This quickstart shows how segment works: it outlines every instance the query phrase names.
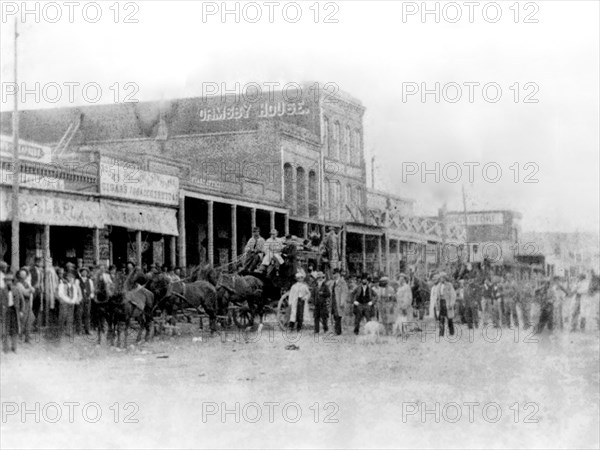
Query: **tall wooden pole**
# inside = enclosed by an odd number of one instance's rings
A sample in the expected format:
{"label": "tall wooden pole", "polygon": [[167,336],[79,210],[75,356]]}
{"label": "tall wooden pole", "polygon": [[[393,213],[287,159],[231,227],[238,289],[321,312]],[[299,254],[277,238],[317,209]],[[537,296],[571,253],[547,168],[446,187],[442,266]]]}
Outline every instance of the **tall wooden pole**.
{"label": "tall wooden pole", "polygon": [[18,100],[19,90],[18,86],[17,57],[17,42],[18,36],[17,19],[15,16],[14,47],[14,76],[15,88],[12,131],[13,131],[13,159],[12,163],[13,167],[12,202],[11,211],[12,209],[11,242],[11,265],[12,271],[16,273],[20,266],[20,233],[19,210],[19,193],[20,171],[19,148],[19,123]]}
{"label": "tall wooden pole", "polygon": [[187,266],[186,257],[186,237],[185,214],[185,196],[181,194],[179,202],[178,220],[179,232],[178,242],[179,250],[179,266],[185,271]]}
{"label": "tall wooden pole", "polygon": [[136,264],[138,268],[142,268],[142,231],[138,230],[136,232]]}
{"label": "tall wooden pole", "polygon": [[207,232],[208,238],[207,243],[208,241],[208,247],[207,251],[208,255],[208,263],[213,266],[214,262],[214,201],[210,200],[208,202],[208,228]]}

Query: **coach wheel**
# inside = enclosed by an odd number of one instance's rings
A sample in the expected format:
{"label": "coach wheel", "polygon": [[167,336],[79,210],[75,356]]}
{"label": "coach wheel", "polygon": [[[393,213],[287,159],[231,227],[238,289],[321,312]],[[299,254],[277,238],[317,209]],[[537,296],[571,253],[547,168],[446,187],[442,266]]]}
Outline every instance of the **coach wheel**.
{"label": "coach wheel", "polygon": [[233,310],[233,320],[237,327],[241,329],[245,329],[254,325],[254,318],[252,312],[247,308],[243,307],[238,309]]}

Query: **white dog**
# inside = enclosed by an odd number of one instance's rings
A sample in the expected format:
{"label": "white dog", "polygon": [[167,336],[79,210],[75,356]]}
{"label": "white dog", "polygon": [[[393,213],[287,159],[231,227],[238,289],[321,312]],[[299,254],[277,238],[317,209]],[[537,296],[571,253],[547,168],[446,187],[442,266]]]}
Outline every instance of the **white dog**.
{"label": "white dog", "polygon": [[360,336],[356,341],[362,344],[377,344],[380,340],[380,336],[385,335],[385,329],[384,325],[375,320],[370,320],[372,321],[367,322],[364,328],[365,334]]}

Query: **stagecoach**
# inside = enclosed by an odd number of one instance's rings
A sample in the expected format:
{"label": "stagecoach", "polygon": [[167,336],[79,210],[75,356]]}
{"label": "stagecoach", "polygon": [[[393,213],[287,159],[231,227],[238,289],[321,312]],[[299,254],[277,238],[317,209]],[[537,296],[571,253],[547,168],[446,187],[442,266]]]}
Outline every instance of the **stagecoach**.
{"label": "stagecoach", "polygon": [[[243,329],[254,326],[256,316],[264,324],[265,318],[274,316],[274,320],[281,329],[286,329],[288,325],[290,316],[290,308],[288,300],[289,290],[295,282],[295,275],[300,268],[308,275],[308,266],[311,262],[317,268],[322,260],[318,250],[297,250],[295,266],[291,269],[283,264],[277,274],[269,277],[252,272],[245,274],[259,278],[263,283],[262,297],[255,302],[248,299],[233,300],[229,303],[228,311],[233,321],[238,328]],[[304,323],[312,323],[312,305],[307,302],[304,313]],[[309,279],[305,280],[310,284]]]}

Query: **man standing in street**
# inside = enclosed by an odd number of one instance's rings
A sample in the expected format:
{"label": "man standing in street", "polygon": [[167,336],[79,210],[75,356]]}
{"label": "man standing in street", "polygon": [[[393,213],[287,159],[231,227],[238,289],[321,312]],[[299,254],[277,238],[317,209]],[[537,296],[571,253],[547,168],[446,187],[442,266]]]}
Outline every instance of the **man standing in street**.
{"label": "man standing in street", "polygon": [[13,278],[12,274],[6,273],[7,267],[3,260],[0,264],[0,325],[2,341],[2,349],[5,354],[9,351],[9,339],[10,341],[10,349],[16,353],[20,325],[20,321],[19,311],[23,300],[18,289],[15,289],[13,285]]}
{"label": "man standing in street", "polygon": [[336,335],[342,335],[342,319],[346,305],[348,294],[348,287],[346,281],[341,275],[339,268],[337,268],[332,270],[333,276],[333,280],[329,281],[332,298],[331,299],[331,306],[330,311],[334,324],[334,328]]}
{"label": "man standing in street", "polygon": [[291,287],[288,298],[290,307],[289,329],[292,330],[296,327],[297,331],[301,331],[303,323],[305,305],[309,300],[311,294],[309,288],[305,282],[305,275],[303,271],[299,271],[295,276],[297,282]]}
{"label": "man standing in street", "polygon": [[80,276],[80,287],[82,295],[81,303],[75,306],[76,318],[76,333],[80,335],[82,327],[84,332],[87,336],[90,334],[91,322],[91,305],[95,295],[95,289],[94,284],[91,278],[89,278],[89,270],[83,267],[79,272]]}
{"label": "man standing in street", "polygon": [[446,320],[448,324],[449,335],[454,335],[454,326],[453,321],[455,314],[456,293],[445,272],[441,272],[439,276],[437,284],[431,289],[431,305],[430,309],[433,308],[433,314],[439,322],[439,335],[444,337]]}
{"label": "man standing in street", "polygon": [[364,273],[361,278],[361,284],[354,289],[351,295],[354,308],[354,316],[355,320],[354,327],[354,334],[358,336],[361,320],[364,317],[368,323],[373,315],[373,306],[377,300],[376,295],[372,288],[369,285],[370,277]]}
{"label": "man standing in street", "polygon": [[328,333],[328,313],[330,304],[329,303],[331,296],[331,292],[326,282],[325,284],[325,274],[322,272],[317,272],[317,285],[313,288],[314,316],[315,334],[318,334],[320,330],[320,324],[322,324],[324,333]]}
{"label": "man standing in street", "polygon": [[425,313],[425,299],[422,298],[420,290],[421,288],[421,282],[417,276],[416,276],[414,267],[411,266],[409,269],[408,280],[408,284],[412,292],[413,303],[413,307],[417,317],[419,321],[423,320]]}
{"label": "man standing in street", "polygon": [[19,294],[18,294],[21,299],[21,306],[19,310],[20,314],[21,332],[25,343],[30,343],[30,335],[33,324],[34,318],[32,306],[32,301],[34,293],[34,290],[31,285],[27,282],[28,274],[27,270],[22,269],[17,272],[17,282],[15,287]]}
{"label": "man standing in street", "polygon": [[32,309],[34,317],[33,327],[33,331],[37,332],[42,323],[42,316],[44,308],[43,302],[44,300],[44,275],[43,260],[40,256],[34,258],[34,265],[30,268],[31,280],[31,285],[34,290],[32,302]]}
{"label": "man standing in street", "polygon": [[466,281],[464,289],[465,313],[465,319],[469,329],[478,328],[479,326],[479,317],[480,303],[482,296],[482,291],[480,281],[473,279]]}
{"label": "man standing in street", "polygon": [[71,339],[73,336],[74,309],[76,305],[80,304],[81,300],[81,291],[78,283],[76,283],[76,278],[74,270],[68,270],[66,274],[66,279],[59,282],[58,297],[60,302],[59,313],[59,325],[60,334],[62,337],[62,330],[66,325],[66,333]]}

